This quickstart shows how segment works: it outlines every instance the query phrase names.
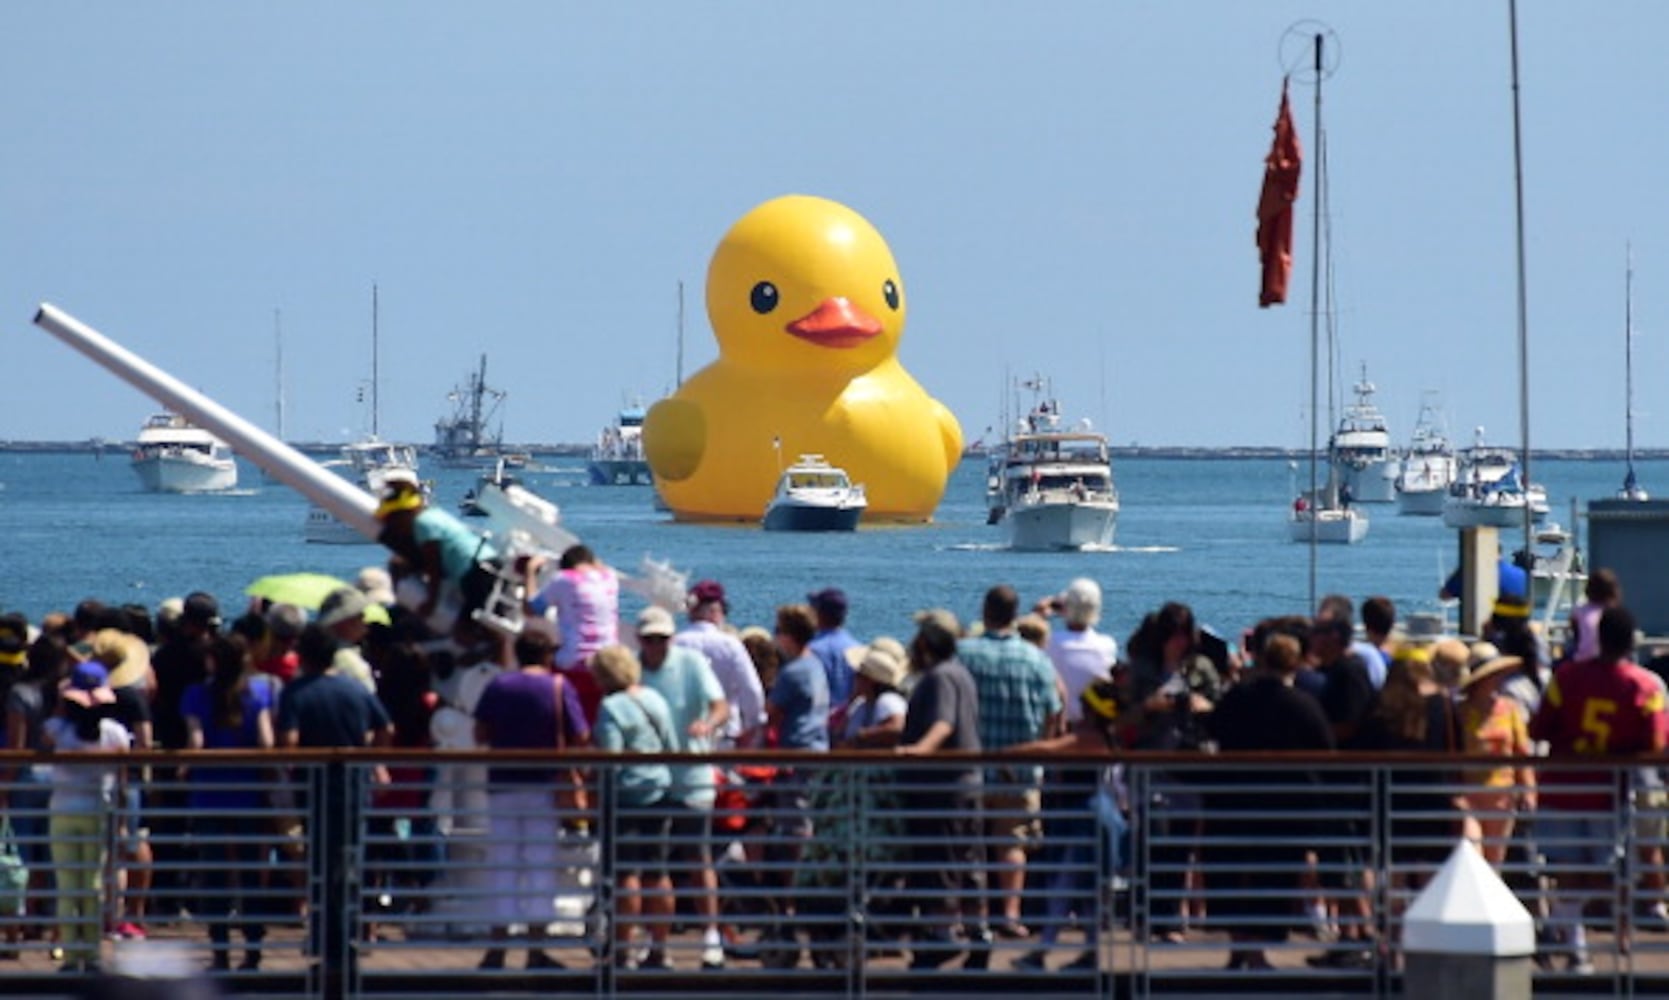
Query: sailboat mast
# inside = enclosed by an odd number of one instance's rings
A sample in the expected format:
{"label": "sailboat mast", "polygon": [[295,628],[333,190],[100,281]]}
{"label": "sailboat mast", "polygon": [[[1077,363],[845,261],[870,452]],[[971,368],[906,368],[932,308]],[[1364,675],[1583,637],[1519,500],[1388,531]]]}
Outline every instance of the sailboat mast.
{"label": "sailboat mast", "polygon": [[677,285],[677,330],[676,353],[675,387],[681,387],[683,381],[684,359],[684,328],[685,320],[684,287],[683,281],[679,281]]}
{"label": "sailboat mast", "polygon": [[1633,338],[1632,315],[1632,244],[1626,246],[1625,289],[1625,444],[1626,469],[1625,490],[1632,500],[1636,485],[1634,463],[1634,437],[1632,399],[1632,348]]}
{"label": "sailboat mast", "polygon": [[281,323],[281,309],[274,308],[275,359],[275,425],[276,435],[281,442],[285,437],[284,359]]}
{"label": "sailboat mast", "polygon": [[379,374],[378,287],[374,282],[373,287],[372,314],[372,369],[371,392],[371,433],[373,438],[379,437],[379,403],[378,390],[380,379]]}
{"label": "sailboat mast", "polygon": [[[1522,132],[1520,108],[1519,58],[1516,0],[1509,0],[1515,201],[1518,328],[1517,332],[1521,446],[1520,464],[1524,486],[1527,492],[1531,481],[1529,383],[1527,292],[1522,155]],[[1528,556],[1533,550],[1533,512],[1526,493],[1524,508],[1524,553]]]}
{"label": "sailboat mast", "polygon": [[[1307,609],[1316,607],[1318,590],[1318,533],[1320,520],[1318,482],[1319,421],[1318,406],[1319,376],[1318,367],[1320,327],[1320,259],[1322,204],[1321,192],[1325,183],[1324,159],[1317,155],[1318,166],[1312,194],[1312,260],[1310,346],[1310,440],[1309,445],[1310,523]],[[1319,155],[1322,138],[1323,36],[1319,31],[1314,37],[1314,68],[1315,80],[1314,97],[1313,144]]]}

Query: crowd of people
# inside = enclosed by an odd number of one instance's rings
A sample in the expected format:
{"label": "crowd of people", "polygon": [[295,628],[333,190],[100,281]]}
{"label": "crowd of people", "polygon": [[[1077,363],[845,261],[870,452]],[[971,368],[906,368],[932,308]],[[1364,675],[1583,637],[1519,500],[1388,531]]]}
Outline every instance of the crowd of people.
{"label": "crowd of people", "polygon": [[[622,969],[672,969],[668,937],[680,899],[692,910],[701,968],[724,968],[728,943],[715,858],[725,774],[700,756],[714,749],[794,749],[769,782],[765,877],[792,888],[797,869],[834,849],[816,821],[835,789],[808,755],[837,748],[889,751],[888,778],[910,796],[896,835],[908,862],[875,899],[874,935],[906,907],[911,968],[984,967],[996,938],[1017,943],[1016,969],[1045,969],[1075,916],[1086,945],[1067,967],[1097,969],[1095,839],[1108,824],[1148,832],[1144,907],[1161,942],[1182,942],[1210,898],[1209,926],[1230,931],[1232,969],[1268,968],[1267,945],[1304,925],[1334,943],[1310,963],[1359,968],[1383,960],[1362,877],[1367,861],[1346,835],[1324,849],[1249,773],[1199,793],[1181,777],[1132,802],[1115,766],[1051,766],[1050,751],[1390,750],[1499,755],[1501,765],[1452,772],[1434,764],[1390,833],[1431,870],[1461,835],[1502,866],[1521,818],[1535,816],[1547,863],[1570,868],[1547,916],[1548,940],[1575,972],[1590,970],[1583,909],[1624,840],[1612,771],[1597,767],[1538,789],[1535,752],[1606,755],[1662,751],[1668,734],[1662,679],[1634,663],[1635,625],[1611,573],[1595,571],[1558,663],[1513,594],[1497,605],[1485,637],[1473,644],[1400,625],[1389,599],[1354,602],[1329,595],[1312,615],[1269,618],[1227,643],[1178,602],[1156,608],[1122,644],[1100,631],[1101,588],[1084,577],[1027,605],[1011,586],[991,586],[967,629],[949,609],[918,611],[909,637],[859,639],[847,626],[847,594],[832,586],[780,607],[768,627],[734,627],[723,583],[700,580],[678,614],[654,604],[623,617],[617,574],[581,544],[550,565],[518,565],[529,624],[518,637],[432,631],[433,593],[413,612],[398,605],[389,573],[372,566],[313,610],[259,601],[226,623],[216,597],[198,592],[152,609],[87,600],[68,614],[0,616],[0,686],[7,747],[67,760],[78,751],[474,746],[517,751],[589,748],[628,756],[603,779],[574,766],[489,766],[486,850],[492,941],[480,968],[505,969],[510,946],[523,945],[529,970],[561,968],[544,935],[558,887],[557,844],[591,821],[611,832],[615,910],[602,955]],[[38,925],[55,934],[66,971],[96,970],[102,936],[144,937],[148,911],[182,906],[191,836],[218,854],[195,874],[215,971],[231,969],[231,931],[242,932],[244,970],[259,969],[268,925],[298,916],[265,860],[321,849],[320,831],[300,832],[299,804],[268,821],[285,781],[279,767],[193,767],[188,754],[168,768],[22,766],[0,773],[1,804],[44,909],[2,923],[13,937]],[[377,803],[405,813],[413,852],[436,842],[441,790],[424,791],[433,770],[409,767],[374,776],[388,786]],[[470,572],[414,547],[407,552],[433,587]],[[1201,804],[1238,811],[1233,837],[1204,837]],[[989,769],[946,754],[983,749],[1038,762]],[[434,879],[439,850],[401,866],[407,880]],[[1666,924],[1658,856],[1656,900],[1642,918]],[[798,897],[783,891],[777,904],[786,926]],[[1654,768],[1638,779],[1664,804]],[[1244,819],[1259,807],[1288,818]]]}

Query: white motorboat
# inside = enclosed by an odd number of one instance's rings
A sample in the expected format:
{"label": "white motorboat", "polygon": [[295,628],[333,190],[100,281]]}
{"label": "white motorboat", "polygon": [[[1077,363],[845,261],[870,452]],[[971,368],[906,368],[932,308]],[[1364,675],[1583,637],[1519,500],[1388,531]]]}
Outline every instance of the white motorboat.
{"label": "white motorboat", "polygon": [[764,511],[763,526],[766,531],[854,531],[867,505],[864,487],[860,484],[853,484],[845,471],[828,463],[821,455],[805,454],[780,474],[775,494]]}
{"label": "white motorboat", "polygon": [[[391,476],[400,475],[417,479],[418,461],[415,448],[410,445],[391,443],[372,436],[343,446],[339,459],[323,463],[328,467],[344,470],[345,476],[373,496],[380,496]],[[340,521],[322,507],[310,504],[304,527],[305,542],[320,544],[369,544],[374,542]],[[418,479],[425,496],[430,492],[429,484]]]}
{"label": "white motorboat", "polygon": [[1405,515],[1434,516],[1442,515],[1450,486],[1456,478],[1458,465],[1435,394],[1428,391],[1423,398],[1419,414],[1408,448],[1400,460],[1398,473],[1394,485],[1400,513]]}
{"label": "white motorboat", "polygon": [[1048,380],[1036,376],[1020,385],[1034,393],[1034,403],[992,456],[987,482],[988,524],[1007,522],[1011,550],[1072,550],[1112,546],[1120,503],[1111,470],[1107,437],[1083,422],[1078,429],[1063,429],[1058,402],[1051,397]]}
{"label": "white motorboat", "polygon": [[1509,528],[1523,525],[1527,505],[1533,522],[1538,524],[1546,519],[1549,510],[1545,489],[1538,484],[1523,483],[1516,453],[1509,448],[1485,444],[1484,428],[1478,426],[1474,433],[1474,445],[1457,453],[1458,471],[1445,499],[1443,517],[1445,525],[1452,528],[1481,527]]}
{"label": "white motorboat", "polygon": [[151,492],[178,493],[216,492],[235,489],[238,479],[236,462],[228,445],[210,432],[192,424],[182,416],[170,412],[150,416],[140,432],[130,460],[144,490]]}
{"label": "white motorboat", "polygon": [[645,407],[634,401],[620,411],[614,424],[604,428],[590,452],[587,469],[592,485],[650,485],[652,479],[642,443],[642,427],[646,414]]}
{"label": "white motorboat", "polygon": [[1341,493],[1346,493],[1353,502],[1390,502],[1396,499],[1395,486],[1398,470],[1386,419],[1373,402],[1376,387],[1367,377],[1364,363],[1361,377],[1354,387],[1356,401],[1345,407],[1329,444],[1329,459],[1338,481]]}

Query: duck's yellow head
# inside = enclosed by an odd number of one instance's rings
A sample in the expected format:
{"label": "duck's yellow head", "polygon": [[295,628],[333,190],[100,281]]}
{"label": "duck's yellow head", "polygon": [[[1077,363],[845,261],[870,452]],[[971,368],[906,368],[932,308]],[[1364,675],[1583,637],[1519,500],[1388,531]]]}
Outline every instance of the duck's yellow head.
{"label": "duck's yellow head", "polygon": [[706,293],[709,318],[725,360],[773,371],[815,371],[856,375],[893,356],[904,328],[906,306],[903,288],[893,256],[882,237],[866,219],[844,205],[814,196],[788,195],[765,202],[744,215],[720,241],[709,268]]}

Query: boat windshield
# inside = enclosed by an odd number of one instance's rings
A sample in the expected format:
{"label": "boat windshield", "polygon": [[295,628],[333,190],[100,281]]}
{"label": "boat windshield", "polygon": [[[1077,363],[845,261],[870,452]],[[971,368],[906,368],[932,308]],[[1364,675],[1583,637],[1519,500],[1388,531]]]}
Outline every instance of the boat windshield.
{"label": "boat windshield", "polygon": [[789,472],[788,477],[788,484],[791,489],[843,489],[847,487],[847,481],[845,476],[835,472]]}

